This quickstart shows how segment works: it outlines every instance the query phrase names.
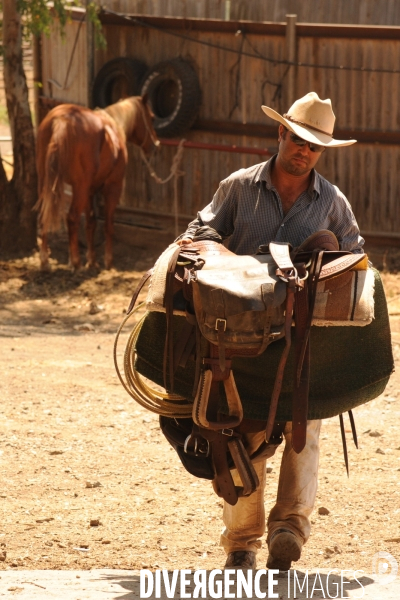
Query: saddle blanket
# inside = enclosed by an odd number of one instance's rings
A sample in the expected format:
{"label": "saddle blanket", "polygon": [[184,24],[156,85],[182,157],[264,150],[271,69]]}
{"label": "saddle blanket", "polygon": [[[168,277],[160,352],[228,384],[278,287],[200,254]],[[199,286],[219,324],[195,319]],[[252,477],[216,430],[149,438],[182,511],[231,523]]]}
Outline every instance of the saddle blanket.
{"label": "saddle blanket", "polygon": [[[308,419],[328,418],[350,410],[379,396],[384,390],[394,367],[388,314],[385,295],[378,271],[370,269],[366,271],[350,271],[353,302],[344,301],[337,312],[339,325],[334,327],[312,327],[310,335],[311,367]],[[279,340],[270,344],[262,355],[251,358],[233,358],[232,369],[243,406],[245,418],[263,420],[267,418],[277,367],[285,345],[285,340]],[[166,317],[162,312],[148,312],[136,343],[136,368],[138,372],[158,385],[163,385],[163,354],[166,331]],[[354,303],[354,289],[360,291],[360,272],[374,279],[374,285],[368,287],[373,290],[374,308],[371,315],[371,298],[366,298],[364,303],[368,308],[363,316],[369,312],[368,323],[361,327],[348,327],[345,317]],[[286,367],[276,418],[290,422],[292,415],[293,345]],[[188,399],[192,397],[195,363],[190,359],[184,368],[178,367],[175,376],[175,392]],[[323,322],[335,278],[322,283],[319,304],[315,313],[318,321]],[[179,333],[186,321],[183,316],[174,315],[174,336],[178,340]],[[223,388],[221,384],[221,411],[226,407]],[[358,279],[356,283],[354,273],[358,273]]]}

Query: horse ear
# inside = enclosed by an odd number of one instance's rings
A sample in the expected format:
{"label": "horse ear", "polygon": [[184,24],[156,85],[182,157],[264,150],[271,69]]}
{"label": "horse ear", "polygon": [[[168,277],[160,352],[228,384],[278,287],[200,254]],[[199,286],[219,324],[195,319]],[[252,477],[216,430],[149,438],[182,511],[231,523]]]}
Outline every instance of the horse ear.
{"label": "horse ear", "polygon": [[142,101],[144,105],[146,105],[148,101],[148,93],[146,92],[142,97]]}

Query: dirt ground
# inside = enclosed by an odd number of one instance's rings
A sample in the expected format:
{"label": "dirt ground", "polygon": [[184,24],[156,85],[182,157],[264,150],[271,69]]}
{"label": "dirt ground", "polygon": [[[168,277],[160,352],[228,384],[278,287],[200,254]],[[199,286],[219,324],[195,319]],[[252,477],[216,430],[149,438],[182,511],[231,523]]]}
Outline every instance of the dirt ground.
{"label": "dirt ground", "polygon": [[[121,387],[113,366],[113,341],[133,290],[143,271],[152,265],[159,252],[132,247],[118,249],[115,269],[94,274],[84,271],[74,276],[68,267],[63,239],[53,254],[51,273],[40,273],[38,256],[0,262],[1,405],[0,410],[0,569],[184,568],[193,569],[221,568],[225,556],[219,545],[222,504],[207,482],[188,475],[159,431],[157,417],[139,406]],[[361,449],[349,444],[350,478],[345,473],[338,418],[324,421],[321,437],[321,461],[318,497],[312,519],[312,535],[296,568],[372,569],[372,555],[385,550],[400,560],[400,369],[396,370],[383,396],[354,411]],[[397,367],[400,360],[400,274],[395,272],[400,263],[398,251],[377,249],[373,261],[380,267],[389,302],[393,334],[393,346]],[[267,511],[273,506],[277,486],[281,449],[268,465]],[[265,544],[257,562],[262,568],[268,553]]]}

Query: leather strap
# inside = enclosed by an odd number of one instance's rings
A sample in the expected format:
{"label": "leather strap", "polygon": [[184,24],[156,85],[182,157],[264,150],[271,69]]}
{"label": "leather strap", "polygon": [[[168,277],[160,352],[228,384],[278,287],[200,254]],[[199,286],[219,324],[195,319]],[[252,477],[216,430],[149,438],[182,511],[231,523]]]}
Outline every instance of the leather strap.
{"label": "leather strap", "polygon": [[[173,300],[174,290],[175,272],[179,256],[181,253],[181,248],[179,245],[172,255],[168,264],[165,287],[164,304],[166,312],[166,335],[164,348],[163,367],[163,378],[164,388],[169,392],[173,392],[174,384],[173,344],[173,319]],[[169,386],[167,379],[167,368],[168,366]]]}
{"label": "leather strap", "polygon": [[221,432],[212,431],[208,429],[200,429],[200,434],[210,443],[211,449],[211,454],[214,468],[215,476],[213,481],[214,487],[218,495],[231,505],[236,505],[239,495],[232,478],[231,472],[228,463],[227,455],[228,447],[228,437]]}
{"label": "leather strap", "polygon": [[349,410],[348,412],[351,426],[354,444],[358,450],[358,442],[356,429],[355,422],[352,410]]}
{"label": "leather strap", "polygon": [[[249,457],[244,447],[239,434],[230,429],[215,431],[209,429],[199,428],[198,430],[201,436],[205,438],[210,444],[215,476],[213,483],[217,494],[230,504],[235,505],[240,497],[249,495],[255,491],[259,485],[259,480]],[[228,461],[228,449],[230,453],[234,464],[243,486],[235,486]]]}
{"label": "leather strap", "polygon": [[243,496],[249,496],[256,490],[259,485],[259,480],[252,463],[244,447],[240,437],[232,437],[228,442],[229,451],[242,482],[243,488],[239,491],[238,495]]}
{"label": "leather strap", "polygon": [[278,401],[282,386],[284,372],[291,345],[291,329],[294,304],[294,300],[296,289],[296,278],[293,276],[288,279],[285,310],[285,336],[286,344],[279,363],[272,393],[266,429],[266,441],[268,442],[273,430],[277,408]]}
{"label": "leather strap", "polygon": [[296,453],[300,453],[304,448],[306,440],[308,405],[310,363],[310,347],[307,332],[307,324],[309,311],[308,302],[308,285],[304,289],[296,293],[295,308],[295,344],[294,361],[295,367],[300,363],[300,372],[296,367],[294,370],[293,393],[292,404],[292,439],[291,444]]}
{"label": "leather strap", "polygon": [[299,309],[295,314],[295,322],[301,321],[296,329],[296,344],[299,348],[296,358],[296,387],[300,386],[300,380],[305,353],[308,346],[309,337],[314,309],[318,283],[322,265],[324,251],[314,251],[312,256],[308,279],[304,290],[308,289],[307,302],[300,303],[306,297],[299,294],[296,298],[296,303],[299,303]]}
{"label": "leather strap", "polygon": [[280,242],[271,242],[269,245],[269,249],[272,257],[277,265],[282,271],[286,271],[294,268],[290,255],[290,246],[288,243]]}
{"label": "leather strap", "polygon": [[190,355],[193,351],[195,343],[195,330],[194,325],[189,322],[185,320],[181,331],[178,339],[173,348],[173,359],[174,375],[178,366],[185,367],[187,361]]}
{"label": "leather strap", "polygon": [[129,306],[127,310],[127,315],[129,315],[132,311],[135,305],[140,292],[151,276],[153,272],[153,269],[150,269],[143,275],[136,288],[131,299]]}
{"label": "leather strap", "polygon": [[348,459],[347,446],[345,434],[344,422],[343,417],[343,413],[339,414],[339,415],[341,434],[343,448],[344,458],[347,474],[349,477],[349,464]]}

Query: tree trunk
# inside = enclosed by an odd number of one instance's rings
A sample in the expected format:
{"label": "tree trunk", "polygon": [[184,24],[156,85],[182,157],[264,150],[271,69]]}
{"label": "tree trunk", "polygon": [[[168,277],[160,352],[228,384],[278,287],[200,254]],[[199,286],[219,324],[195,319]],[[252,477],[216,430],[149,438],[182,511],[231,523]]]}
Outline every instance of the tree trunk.
{"label": "tree trunk", "polygon": [[35,138],[29,103],[28,89],[25,74],[23,69],[21,17],[17,10],[17,0],[3,0],[3,37],[4,59],[4,78],[7,106],[11,130],[14,160],[14,172],[11,182],[4,181],[4,170],[0,169],[0,217],[1,221],[0,250],[4,252],[30,252],[36,245],[36,214],[32,209],[37,200],[37,177],[35,159]]}

